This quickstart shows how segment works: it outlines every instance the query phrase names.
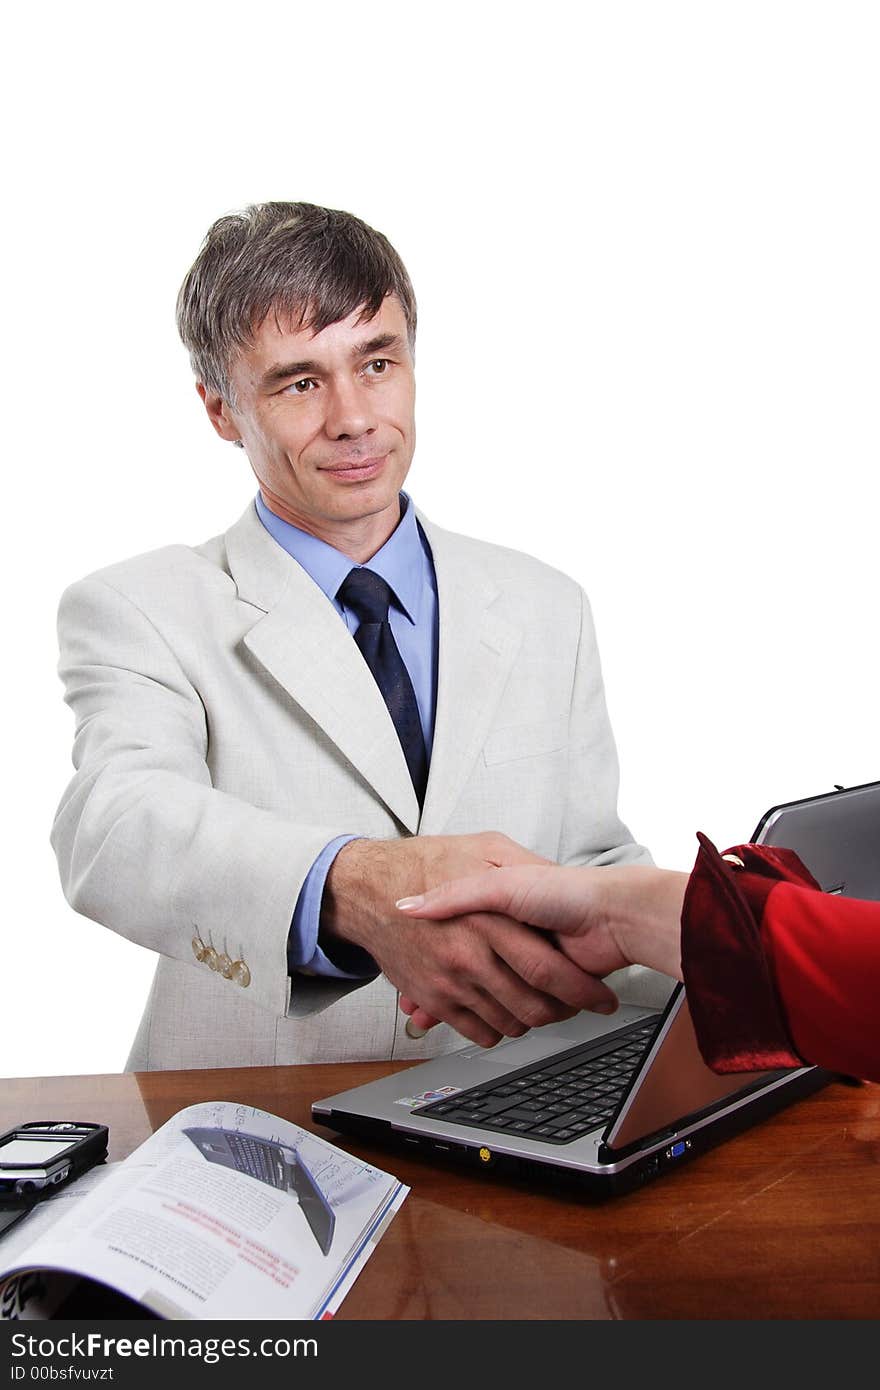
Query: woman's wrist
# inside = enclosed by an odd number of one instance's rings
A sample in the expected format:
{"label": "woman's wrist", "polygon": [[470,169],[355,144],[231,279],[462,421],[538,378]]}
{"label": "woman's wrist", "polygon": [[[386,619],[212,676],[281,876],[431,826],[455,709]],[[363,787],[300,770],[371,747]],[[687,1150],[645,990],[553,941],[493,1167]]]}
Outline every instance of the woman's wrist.
{"label": "woman's wrist", "polygon": [[637,866],[615,870],[615,882],[608,885],[611,890],[606,907],[609,928],[621,952],[628,961],[649,966],[676,979],[681,979],[681,914],[688,877],[687,873]]}

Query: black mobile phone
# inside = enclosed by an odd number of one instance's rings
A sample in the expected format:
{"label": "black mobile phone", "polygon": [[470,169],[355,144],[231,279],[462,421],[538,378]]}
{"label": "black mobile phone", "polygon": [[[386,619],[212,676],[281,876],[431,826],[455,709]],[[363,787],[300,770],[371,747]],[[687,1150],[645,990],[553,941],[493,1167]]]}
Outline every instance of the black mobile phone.
{"label": "black mobile phone", "polygon": [[40,1199],[51,1195],[66,1184],[106,1158],[109,1134],[107,1126],[90,1122],[38,1121],[15,1127],[0,1136],[0,1235],[29,1213]]}
{"label": "black mobile phone", "polygon": [[62,1185],[80,1175],[106,1158],[109,1132],[106,1126],[90,1122],[38,1121],[20,1125],[0,1135],[0,1205],[31,1203],[53,1193]]}

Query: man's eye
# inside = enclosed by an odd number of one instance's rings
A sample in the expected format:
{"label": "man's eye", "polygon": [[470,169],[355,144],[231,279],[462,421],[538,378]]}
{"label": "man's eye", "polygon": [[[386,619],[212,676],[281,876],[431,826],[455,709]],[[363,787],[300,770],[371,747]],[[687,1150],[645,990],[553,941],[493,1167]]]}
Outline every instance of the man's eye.
{"label": "man's eye", "polygon": [[312,390],[316,384],[313,378],[305,378],[291,383],[285,390],[297,394],[305,394]]}
{"label": "man's eye", "polygon": [[368,371],[372,374],[383,374],[386,370],[389,364],[388,359],[373,359],[368,365]]}

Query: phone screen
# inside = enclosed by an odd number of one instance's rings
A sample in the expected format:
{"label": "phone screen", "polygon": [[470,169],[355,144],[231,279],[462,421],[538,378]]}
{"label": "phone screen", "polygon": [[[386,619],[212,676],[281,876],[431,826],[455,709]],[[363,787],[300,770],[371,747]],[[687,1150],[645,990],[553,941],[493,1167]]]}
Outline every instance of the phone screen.
{"label": "phone screen", "polygon": [[72,1147],[78,1141],[67,1138],[59,1140],[50,1140],[42,1138],[24,1138],[15,1136],[0,1146],[0,1166],[20,1164],[43,1164]]}

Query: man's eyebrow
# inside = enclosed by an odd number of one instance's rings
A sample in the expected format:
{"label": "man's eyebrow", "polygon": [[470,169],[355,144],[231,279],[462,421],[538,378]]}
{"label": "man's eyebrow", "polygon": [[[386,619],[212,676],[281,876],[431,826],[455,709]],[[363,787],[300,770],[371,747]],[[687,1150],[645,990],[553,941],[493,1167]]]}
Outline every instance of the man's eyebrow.
{"label": "man's eyebrow", "polygon": [[321,369],[317,362],[309,360],[295,362],[274,364],[260,377],[260,385],[267,388],[289,379],[319,373]]}
{"label": "man's eyebrow", "polygon": [[352,354],[354,358],[372,355],[384,351],[401,351],[404,347],[404,339],[398,334],[383,334],[356,344]]}
{"label": "man's eyebrow", "polygon": [[[324,369],[321,364],[313,360],[308,359],[294,362],[272,364],[260,378],[260,383],[263,388],[268,388],[294,378],[320,374]],[[355,344],[351,352],[352,360],[389,351],[399,352],[405,348],[405,340],[400,334],[382,334]]]}

